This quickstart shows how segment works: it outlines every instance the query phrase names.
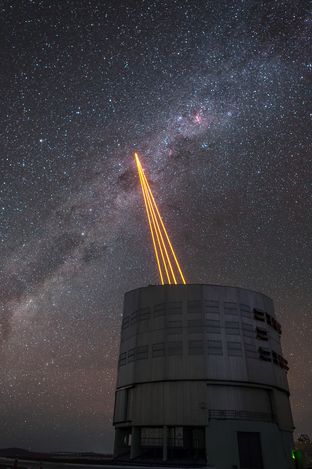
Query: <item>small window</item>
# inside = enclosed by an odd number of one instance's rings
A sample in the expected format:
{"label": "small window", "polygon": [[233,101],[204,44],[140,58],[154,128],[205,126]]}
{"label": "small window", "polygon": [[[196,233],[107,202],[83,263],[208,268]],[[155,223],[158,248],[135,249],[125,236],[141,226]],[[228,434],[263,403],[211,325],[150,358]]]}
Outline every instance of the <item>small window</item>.
{"label": "small window", "polygon": [[280,323],[273,318],[272,317],[273,327],[280,335],[281,333],[281,327]]}
{"label": "small window", "polygon": [[260,340],[268,341],[268,333],[266,329],[263,329],[259,327],[256,327],[256,337],[259,341]]}
{"label": "small window", "polygon": [[267,324],[271,326],[273,328],[280,334],[281,334],[281,326],[276,319],[267,313],[264,315],[266,316],[266,320]]}
{"label": "small window", "polygon": [[284,357],[280,356],[279,357],[279,363],[281,367],[282,368],[286,370],[287,371],[289,370],[288,363],[288,362]]}
{"label": "small window", "polygon": [[254,315],[254,319],[265,322],[265,312],[258,309],[254,309],[253,311]]}
{"label": "small window", "polygon": [[271,353],[269,349],[264,349],[266,348],[259,347],[258,351],[260,359],[266,361],[271,362]]}
{"label": "small window", "polygon": [[279,334],[283,333],[282,332],[281,324],[277,321],[276,322],[276,329]]}

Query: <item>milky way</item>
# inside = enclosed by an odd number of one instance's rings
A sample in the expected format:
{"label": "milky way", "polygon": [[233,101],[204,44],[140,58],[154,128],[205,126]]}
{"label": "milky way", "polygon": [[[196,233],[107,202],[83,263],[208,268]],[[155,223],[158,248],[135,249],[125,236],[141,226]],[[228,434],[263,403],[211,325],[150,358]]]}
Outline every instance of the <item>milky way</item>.
{"label": "milky way", "polygon": [[1,445],[46,450],[111,451],[112,439],[112,416],[120,322],[124,292],[140,286],[159,282],[132,153],[138,150],[188,281],[235,285],[261,291],[274,299],[278,318],[283,326],[283,348],[290,365],[289,378],[296,433],[312,433],[312,340],[311,159],[311,4],[304,1],[216,1],[174,0],[100,1],[4,0],[1,7],[1,190],[0,273]]}

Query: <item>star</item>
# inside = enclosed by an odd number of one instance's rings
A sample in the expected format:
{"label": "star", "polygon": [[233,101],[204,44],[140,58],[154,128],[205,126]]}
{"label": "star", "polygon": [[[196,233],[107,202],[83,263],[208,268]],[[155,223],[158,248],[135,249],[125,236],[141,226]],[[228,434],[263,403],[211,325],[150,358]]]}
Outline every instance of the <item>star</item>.
{"label": "star", "polygon": [[3,3],[1,19],[3,67],[1,83],[1,204],[0,335],[2,408],[0,437],[2,447],[21,447],[44,451],[83,451],[112,452],[113,442],[112,415],[124,292],[159,282],[140,186],[133,155],[137,150],[186,277],[190,282],[226,284],[249,288],[272,296],[283,331],[283,355],[290,361],[288,375],[296,433],[312,433],[310,390],[312,386],[311,361],[311,184],[310,41],[311,16],[308,2],[279,1],[273,2],[199,2],[195,0],[162,2],[109,2],[12,0]]}

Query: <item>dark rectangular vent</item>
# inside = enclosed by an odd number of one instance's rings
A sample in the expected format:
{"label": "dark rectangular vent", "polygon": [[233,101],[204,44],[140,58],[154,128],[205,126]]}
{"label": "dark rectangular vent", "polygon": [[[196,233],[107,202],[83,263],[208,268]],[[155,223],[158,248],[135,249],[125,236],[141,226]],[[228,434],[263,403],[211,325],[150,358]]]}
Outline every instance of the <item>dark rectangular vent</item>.
{"label": "dark rectangular vent", "polygon": [[286,359],[274,351],[272,351],[272,354],[273,362],[278,365],[282,368],[286,370],[287,371],[289,370],[288,363]]}
{"label": "dark rectangular vent", "polygon": [[281,367],[282,368],[286,370],[287,371],[289,370],[288,363],[288,362],[284,357],[280,356],[279,357],[279,364]]}
{"label": "dark rectangular vent", "polygon": [[268,349],[264,349],[266,348],[259,347],[258,351],[259,357],[262,360],[271,362],[271,351]]}
{"label": "dark rectangular vent", "polygon": [[267,314],[266,317],[267,323],[272,327],[280,334],[281,334],[281,326],[276,319],[271,316]]}
{"label": "dark rectangular vent", "polygon": [[256,338],[260,340],[268,341],[268,334],[267,330],[259,327],[256,327]]}
{"label": "dark rectangular vent", "polygon": [[274,327],[279,334],[283,333],[282,332],[281,324],[277,321],[275,319],[275,322]]}
{"label": "dark rectangular vent", "polygon": [[265,314],[266,314],[265,312],[258,309],[253,308],[255,309],[253,309],[254,319],[265,322]]}

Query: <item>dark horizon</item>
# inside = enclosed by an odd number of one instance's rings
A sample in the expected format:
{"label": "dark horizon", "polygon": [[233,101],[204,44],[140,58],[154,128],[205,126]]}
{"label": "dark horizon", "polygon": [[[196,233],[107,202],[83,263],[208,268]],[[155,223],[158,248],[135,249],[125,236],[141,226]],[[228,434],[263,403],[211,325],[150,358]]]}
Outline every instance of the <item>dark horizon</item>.
{"label": "dark horizon", "polygon": [[112,452],[113,435],[112,419],[123,297],[126,291],[159,281],[133,156],[138,151],[188,283],[231,284],[261,292],[272,298],[283,329],[282,347],[290,368],[288,375],[296,433],[312,434],[312,373],[311,332],[312,328],[311,165],[311,37],[312,11],[308,1],[257,1],[136,0],[100,1],[5,0],[1,7],[1,92],[3,103],[0,140],[1,147],[0,302],[1,377],[0,438],[2,448],[17,447],[39,451],[77,451]]}

